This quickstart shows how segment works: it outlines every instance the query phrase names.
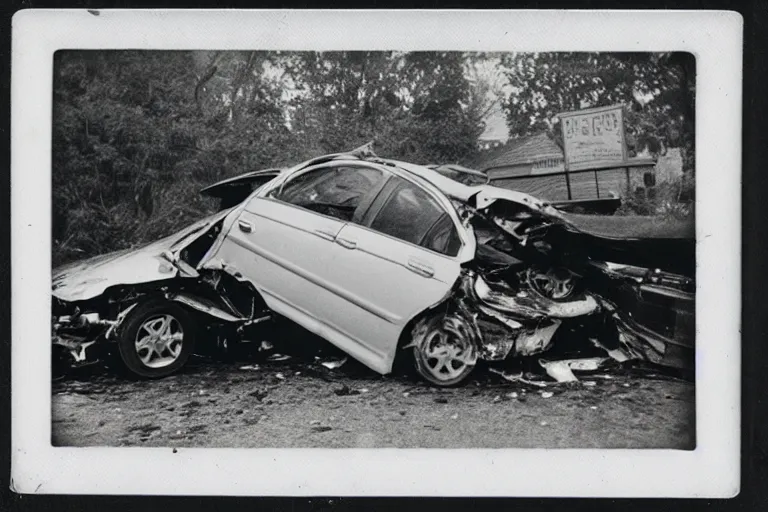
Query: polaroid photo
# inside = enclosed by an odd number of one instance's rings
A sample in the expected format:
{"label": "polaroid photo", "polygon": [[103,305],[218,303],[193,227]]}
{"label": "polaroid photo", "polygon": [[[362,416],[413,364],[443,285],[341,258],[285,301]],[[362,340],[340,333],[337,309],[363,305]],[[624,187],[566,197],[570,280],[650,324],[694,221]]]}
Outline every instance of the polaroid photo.
{"label": "polaroid photo", "polygon": [[740,232],[742,18],[731,11],[304,11],[26,10],[14,15],[12,38],[12,488],[19,493],[132,495],[732,497],[740,487]]}

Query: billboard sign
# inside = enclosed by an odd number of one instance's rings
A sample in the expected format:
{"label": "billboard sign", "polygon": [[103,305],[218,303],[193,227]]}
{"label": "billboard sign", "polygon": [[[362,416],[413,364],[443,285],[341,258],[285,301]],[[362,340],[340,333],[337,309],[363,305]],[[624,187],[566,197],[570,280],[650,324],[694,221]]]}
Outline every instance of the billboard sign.
{"label": "billboard sign", "polygon": [[621,105],[595,108],[559,114],[562,130],[565,158],[565,167],[568,171],[589,169],[609,166],[614,164],[619,168],[627,159],[623,113],[623,109]]}

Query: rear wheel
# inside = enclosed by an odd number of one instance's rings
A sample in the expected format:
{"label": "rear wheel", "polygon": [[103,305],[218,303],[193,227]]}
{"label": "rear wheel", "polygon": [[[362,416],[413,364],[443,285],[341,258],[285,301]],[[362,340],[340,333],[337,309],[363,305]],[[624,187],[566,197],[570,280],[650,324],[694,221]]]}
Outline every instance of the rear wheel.
{"label": "rear wheel", "polygon": [[118,349],[121,360],[129,372],[142,378],[160,378],[171,374],[182,368],[194,351],[195,326],[194,321],[190,314],[177,303],[157,299],[140,304],[125,318],[118,335]]}
{"label": "rear wheel", "polygon": [[412,332],[413,355],[416,370],[425,380],[442,387],[452,386],[461,383],[473,370],[477,358],[476,349],[471,336],[471,328],[465,320],[457,315],[445,314],[438,314],[429,316],[416,323]]}

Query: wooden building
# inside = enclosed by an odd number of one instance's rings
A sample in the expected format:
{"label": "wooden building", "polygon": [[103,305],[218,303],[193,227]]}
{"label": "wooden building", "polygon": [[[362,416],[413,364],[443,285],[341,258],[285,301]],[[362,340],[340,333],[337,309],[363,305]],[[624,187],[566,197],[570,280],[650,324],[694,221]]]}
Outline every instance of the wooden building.
{"label": "wooden building", "polygon": [[545,132],[533,135],[511,139],[503,146],[489,153],[487,159],[477,167],[488,175],[490,183],[496,186],[525,192],[538,197],[552,201],[595,199],[624,196],[640,187],[645,187],[649,182],[648,174],[654,174],[655,160],[646,158],[632,158],[626,166],[595,170],[565,172],[563,148]]}

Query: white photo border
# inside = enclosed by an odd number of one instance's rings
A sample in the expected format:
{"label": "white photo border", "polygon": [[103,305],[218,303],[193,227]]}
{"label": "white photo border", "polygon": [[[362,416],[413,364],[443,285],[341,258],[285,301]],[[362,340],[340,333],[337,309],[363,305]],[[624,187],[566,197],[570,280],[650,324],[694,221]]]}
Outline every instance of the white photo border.
{"label": "white photo border", "polygon": [[[743,19],[738,13],[721,11],[490,11],[102,10],[96,15],[79,10],[26,10],[15,13],[12,26],[11,254],[12,268],[12,487],[16,492],[54,494],[329,496],[431,496],[686,497],[719,498],[736,496],[740,490],[741,266],[741,139]],[[428,449],[335,449],[69,448],[51,446],[50,324],[42,320],[51,301],[51,205],[51,174],[53,53],[60,49],[121,49],[394,50],[521,51],[686,51],[696,55],[696,234],[697,238],[696,357],[696,449],[691,451],[664,450]]]}

